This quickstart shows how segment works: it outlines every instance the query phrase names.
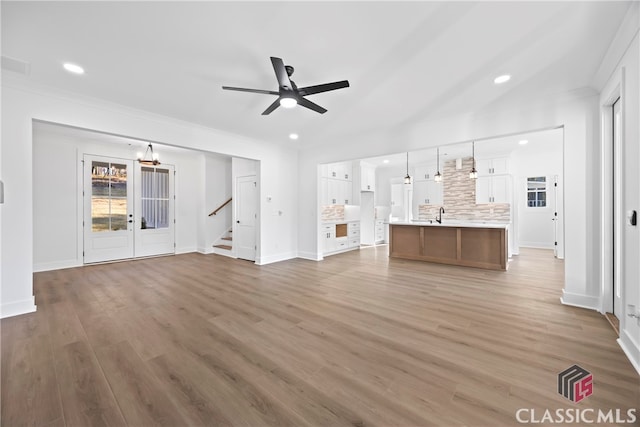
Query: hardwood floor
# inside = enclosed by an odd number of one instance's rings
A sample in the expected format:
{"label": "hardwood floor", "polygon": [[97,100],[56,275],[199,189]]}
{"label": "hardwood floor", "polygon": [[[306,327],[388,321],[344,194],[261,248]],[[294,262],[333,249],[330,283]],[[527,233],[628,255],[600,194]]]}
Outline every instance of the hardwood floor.
{"label": "hardwood floor", "polygon": [[[519,408],[534,408],[540,417],[545,409],[567,408],[624,409],[640,407],[640,379],[615,341],[617,335],[597,312],[560,305],[564,265],[545,250],[526,250],[510,264],[509,272],[502,272],[388,259],[385,245],[329,257],[323,262],[293,260],[260,267],[248,262],[215,255],[191,254],[39,273],[33,275],[38,312],[2,320],[1,408],[2,426],[207,425],[290,426],[480,426],[519,425],[514,415]],[[576,405],[557,394],[557,374],[575,363],[594,374],[594,393]]]}

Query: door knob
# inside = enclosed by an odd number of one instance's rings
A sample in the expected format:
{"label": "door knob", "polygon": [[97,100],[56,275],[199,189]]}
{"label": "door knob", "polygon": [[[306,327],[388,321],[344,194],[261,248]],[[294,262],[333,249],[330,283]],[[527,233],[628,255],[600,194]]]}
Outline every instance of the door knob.
{"label": "door knob", "polygon": [[128,223],[133,223],[133,221],[134,220],[130,219],[129,218]]}

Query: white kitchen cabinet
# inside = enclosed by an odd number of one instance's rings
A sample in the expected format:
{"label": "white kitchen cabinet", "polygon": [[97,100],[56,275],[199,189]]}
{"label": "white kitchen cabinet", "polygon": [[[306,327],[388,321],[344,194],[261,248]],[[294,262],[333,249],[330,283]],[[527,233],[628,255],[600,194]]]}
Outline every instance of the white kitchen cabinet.
{"label": "white kitchen cabinet", "polygon": [[360,222],[349,222],[348,225],[348,244],[349,248],[360,247]]}
{"label": "white kitchen cabinet", "polygon": [[338,180],[351,181],[353,180],[353,169],[352,162],[341,162],[337,163],[333,163],[321,166],[326,167],[326,177],[336,179]]}
{"label": "white kitchen cabinet", "polygon": [[476,159],[476,168],[478,172],[478,177],[497,175],[504,175],[509,174],[509,158],[494,158],[492,159]]}
{"label": "white kitchen cabinet", "polygon": [[322,184],[321,189],[322,193],[321,198],[323,205],[336,205],[354,204],[353,197],[353,183],[350,181],[340,180],[332,178],[322,178]]}
{"label": "white kitchen cabinet", "polygon": [[413,185],[413,206],[414,218],[418,217],[419,205],[443,205],[443,185],[432,180],[430,181],[415,181]]}
{"label": "white kitchen cabinet", "polygon": [[323,253],[329,253],[335,251],[336,246],[335,229],[335,224],[324,224],[322,227],[321,236],[320,236],[323,243]]}
{"label": "white kitchen cabinet", "polygon": [[401,218],[403,217],[404,205],[403,184],[391,184],[391,217]]}
{"label": "white kitchen cabinet", "polygon": [[384,243],[385,241],[385,231],[384,220],[378,218],[375,222],[375,243],[377,244]]}
{"label": "white kitchen cabinet", "polygon": [[426,165],[416,166],[414,173],[414,181],[432,181],[437,171],[437,166],[434,164]]}
{"label": "white kitchen cabinet", "polygon": [[478,177],[476,181],[476,204],[501,203],[511,203],[511,179],[510,175],[497,175],[499,176]]}
{"label": "white kitchen cabinet", "polygon": [[360,177],[361,181],[360,190],[363,191],[375,191],[375,166],[371,165],[361,162],[360,167]]}
{"label": "white kitchen cabinet", "polygon": [[333,224],[322,224],[321,233],[320,237],[323,243],[323,256],[331,255],[349,250],[358,249],[360,246],[360,221],[352,221],[350,222],[344,222]]}

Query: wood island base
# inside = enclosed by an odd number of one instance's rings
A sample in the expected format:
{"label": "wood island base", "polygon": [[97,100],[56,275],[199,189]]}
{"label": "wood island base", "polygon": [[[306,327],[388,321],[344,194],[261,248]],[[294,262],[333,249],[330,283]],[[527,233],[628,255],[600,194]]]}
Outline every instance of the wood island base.
{"label": "wood island base", "polygon": [[390,258],[397,258],[496,270],[507,270],[508,252],[508,234],[507,227],[489,227],[485,228],[480,226],[467,227],[462,226],[390,224],[389,254]]}

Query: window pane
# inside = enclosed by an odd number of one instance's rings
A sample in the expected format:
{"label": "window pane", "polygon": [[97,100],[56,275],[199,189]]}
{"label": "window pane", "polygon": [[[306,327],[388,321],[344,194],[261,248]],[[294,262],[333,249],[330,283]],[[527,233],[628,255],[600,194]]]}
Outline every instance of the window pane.
{"label": "window pane", "polygon": [[169,225],[169,170],[144,167],[142,170],[142,209],[141,229],[146,229],[167,228]]}
{"label": "window pane", "polygon": [[127,228],[127,174],[126,165],[120,164],[113,164],[105,162],[93,161],[91,172],[91,205],[92,227],[92,232],[99,232],[113,230],[123,230]]}

